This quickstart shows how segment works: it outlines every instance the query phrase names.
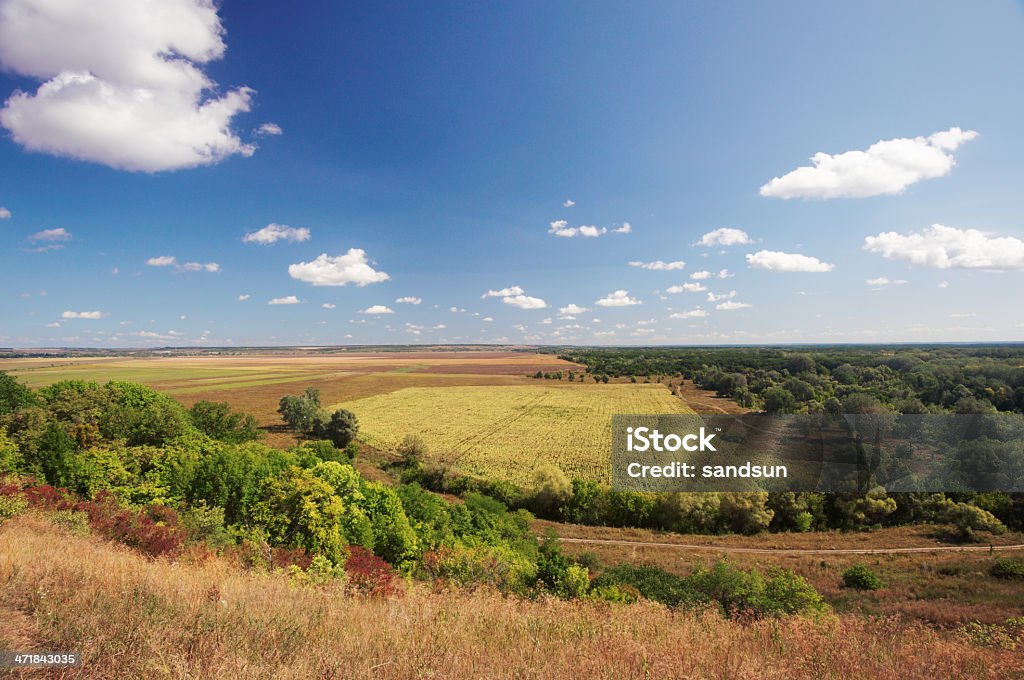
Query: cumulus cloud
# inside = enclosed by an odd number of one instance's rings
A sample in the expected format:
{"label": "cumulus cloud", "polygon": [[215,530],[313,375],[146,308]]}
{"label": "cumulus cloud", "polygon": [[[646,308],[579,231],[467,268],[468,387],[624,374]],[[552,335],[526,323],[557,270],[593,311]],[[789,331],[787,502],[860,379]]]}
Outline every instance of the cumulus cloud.
{"label": "cumulus cloud", "polygon": [[572,199],[568,199],[563,202],[563,207],[569,208],[574,206],[575,205],[576,205],[575,201],[571,200]]}
{"label": "cumulus cloud", "polygon": [[542,299],[521,294],[507,296],[502,298],[503,303],[522,309],[542,309],[547,307],[547,303]]}
{"label": "cumulus cloud", "polygon": [[256,133],[261,136],[279,136],[283,134],[283,131],[281,127],[275,123],[271,122],[267,122],[262,124],[257,128]]}
{"label": "cumulus cloud", "polygon": [[99,311],[65,311],[60,315],[64,319],[82,319],[95,320],[102,319],[108,316],[107,312]]}
{"label": "cumulus cloud", "polygon": [[630,222],[624,222],[622,225],[612,230],[615,233],[621,233],[625,234],[632,233],[632,228]]}
{"label": "cumulus cloud", "polygon": [[733,290],[726,293],[717,294],[709,292],[706,298],[708,302],[718,302],[723,300],[727,300],[735,298],[737,294],[737,291]]}
{"label": "cumulus cloud", "polygon": [[405,296],[405,297],[396,298],[395,302],[401,304],[408,304],[417,305],[421,304],[422,300],[421,298],[412,296]]}
{"label": "cumulus cloud", "polygon": [[254,243],[262,245],[269,245],[281,240],[292,242],[301,242],[308,241],[311,237],[311,232],[308,228],[300,227],[298,228],[275,223],[271,223],[266,226],[256,231],[247,233],[243,236],[243,243]]}
{"label": "cumulus cloud", "polygon": [[660,271],[671,270],[679,270],[685,267],[685,261],[675,261],[667,262],[659,260],[650,262],[632,261],[628,262],[629,266],[650,270]]}
{"label": "cumulus cloud", "polygon": [[185,262],[180,265],[179,270],[182,271],[192,272],[201,271],[216,273],[221,271],[220,265],[215,262],[202,263],[196,262]]}
{"label": "cumulus cloud", "polygon": [[619,307],[639,305],[643,303],[640,300],[630,297],[627,290],[619,289],[596,301],[594,304],[605,307]]}
{"label": "cumulus cloud", "polygon": [[374,305],[360,311],[361,314],[374,315],[391,314],[396,313],[392,309],[384,305]]}
{"label": "cumulus cloud", "polygon": [[336,304],[327,302],[329,303],[325,303],[321,304],[321,307],[325,309],[334,309],[336,308]]}
{"label": "cumulus cloud", "polygon": [[300,300],[294,295],[290,295],[282,297],[274,298],[268,301],[267,305],[286,305],[299,304]]}
{"label": "cumulus cloud", "polygon": [[34,242],[62,242],[72,239],[72,234],[63,228],[56,228],[44,230],[31,234],[28,239]]}
{"label": "cumulus cloud", "polygon": [[567,305],[559,308],[559,314],[563,316],[573,316],[585,313],[589,311],[589,308],[584,307],[571,303]]}
{"label": "cumulus cloud", "polygon": [[956,163],[951,153],[963,143],[975,139],[979,134],[974,131],[953,127],[946,131],[935,133],[927,137],[901,138],[880,141],[863,150],[856,150],[832,155],[820,152],[811,156],[812,166],[802,166],[780,177],[775,177],[760,188],[761,196],[787,199],[796,198],[816,198],[863,197],[900,194],[909,186],[919,181],[948,175]]}
{"label": "cumulus cloud", "polygon": [[881,253],[885,258],[906,260],[913,264],[944,269],[956,268],[998,270],[1024,270],[1024,241],[1013,237],[1000,237],[975,229],[961,229],[935,224],[921,231],[902,234],[895,232],[885,232],[866,238],[864,248],[871,252]]}
{"label": "cumulus cloud", "polygon": [[677,312],[670,315],[670,318],[675,319],[684,319],[703,318],[709,316],[709,312],[699,307],[685,312]]}
{"label": "cumulus cloud", "polygon": [[695,272],[690,275],[691,280],[706,280],[711,278],[724,279],[731,278],[732,276],[728,269],[721,269],[717,274],[706,270]]}
{"label": "cumulus cloud", "polygon": [[699,283],[685,283],[680,285],[674,285],[668,288],[666,292],[672,294],[676,294],[684,292],[688,292],[693,293],[706,291],[707,289],[705,286]]}
{"label": "cumulus cloud", "polygon": [[745,256],[749,267],[753,268],[786,273],[799,272],[819,273],[834,270],[834,264],[823,262],[817,258],[800,254],[762,250]]}
{"label": "cumulus cloud", "polygon": [[722,227],[704,234],[694,245],[707,247],[718,246],[728,246],[749,244],[753,242],[749,236],[745,231],[736,228]]}
{"label": "cumulus cloud", "polygon": [[12,215],[11,211],[5,207],[0,206],[0,219],[11,219]]}
{"label": "cumulus cloud", "polygon": [[215,4],[206,0],[163,0],[157,3],[134,0],[69,0],[41,3],[36,0],[5,0],[0,15],[0,63],[8,70],[43,82],[34,93],[17,91],[9,97],[0,113],[0,121],[17,143],[29,150],[80,159],[130,171],[154,172],[212,164],[233,155],[251,156],[256,147],[242,142],[231,128],[233,117],[249,109],[253,91],[243,86],[218,96],[215,85],[202,70],[203,65],[224,56],[224,33]]}
{"label": "cumulus cloud", "polygon": [[[578,227],[570,227],[566,220],[555,220],[549,223],[549,228],[548,233],[559,237],[568,238],[579,236],[590,238],[596,238],[608,233],[608,229],[604,227],[599,227],[591,225],[582,225]],[[623,232],[621,228],[614,231],[621,233],[628,233],[628,228]]]}
{"label": "cumulus cloud", "polygon": [[390,280],[389,274],[372,269],[364,249],[350,248],[345,255],[331,256],[323,253],[313,260],[290,265],[287,271],[292,278],[309,283],[315,286],[344,286],[351,283],[361,287],[374,283]]}
{"label": "cumulus cloud", "polygon": [[146,263],[148,266],[159,267],[175,267],[177,271],[194,272],[204,271],[214,273],[220,272],[221,268],[219,264],[215,262],[202,263],[198,262],[191,262],[178,263],[175,256],[164,255],[147,258]]}
{"label": "cumulus cloud", "polygon": [[249,300],[251,296],[248,294],[240,294],[237,298],[238,301],[244,301]]}
{"label": "cumulus cloud", "polygon": [[729,311],[739,310],[741,309],[750,308],[752,305],[746,303],[730,300],[716,305],[716,310]]}
{"label": "cumulus cloud", "polygon": [[519,286],[513,286],[495,290],[493,289],[489,290],[480,297],[484,299],[492,297],[504,297],[517,295],[521,295],[524,293],[524,289]]}
{"label": "cumulus cloud", "polygon": [[885,276],[871,279],[867,279],[866,282],[869,286],[876,287],[881,287],[891,285],[903,285],[908,283],[908,281],[901,279],[891,280]]}

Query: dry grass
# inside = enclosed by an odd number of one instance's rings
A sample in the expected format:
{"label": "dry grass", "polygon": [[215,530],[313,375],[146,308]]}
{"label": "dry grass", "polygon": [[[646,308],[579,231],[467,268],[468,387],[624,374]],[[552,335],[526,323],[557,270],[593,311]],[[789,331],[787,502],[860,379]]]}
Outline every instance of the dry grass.
{"label": "dry grass", "polygon": [[79,649],[85,665],[56,677],[119,678],[684,678],[907,678],[1024,678],[1024,655],[998,646],[977,646],[960,633],[943,633],[896,619],[867,619],[850,616],[734,622],[712,613],[674,613],[651,603],[626,606],[594,603],[508,599],[492,593],[431,592],[416,587],[402,600],[359,599],[335,590],[296,590],[281,575],[244,573],[216,559],[197,565],[151,561],[96,540],[62,535],[40,519],[25,515],[0,527],[0,602],[31,617],[37,649]]}

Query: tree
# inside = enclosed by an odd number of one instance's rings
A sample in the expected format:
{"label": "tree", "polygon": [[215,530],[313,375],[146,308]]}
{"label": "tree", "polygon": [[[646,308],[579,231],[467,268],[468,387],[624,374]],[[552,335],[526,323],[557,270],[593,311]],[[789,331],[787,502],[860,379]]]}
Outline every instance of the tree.
{"label": "tree", "polygon": [[258,439],[261,435],[256,419],[251,415],[238,412],[232,412],[227,402],[212,402],[203,400],[195,403],[189,411],[189,416],[193,425],[202,432],[217,440],[233,443],[239,443]]}
{"label": "tree", "polygon": [[35,398],[32,392],[25,386],[4,372],[0,371],[0,417],[12,414],[20,409],[31,405],[35,402]]}
{"label": "tree", "polygon": [[287,424],[302,434],[307,436],[313,433],[321,421],[320,393],[317,389],[309,387],[301,395],[286,395],[280,399],[278,411]]}
{"label": "tree", "polygon": [[768,389],[764,394],[764,400],[765,412],[773,414],[778,414],[793,413],[796,407],[796,403],[794,397],[785,387],[776,386]]}
{"label": "tree", "polygon": [[562,510],[572,495],[573,488],[569,479],[559,467],[553,464],[545,463],[537,468],[533,477],[534,496],[533,500],[538,514],[549,519],[559,519]]}
{"label": "tree", "polygon": [[358,432],[358,420],[354,413],[345,409],[337,409],[326,422],[320,421],[317,428],[317,434],[330,440],[337,448],[344,449],[353,441]]}

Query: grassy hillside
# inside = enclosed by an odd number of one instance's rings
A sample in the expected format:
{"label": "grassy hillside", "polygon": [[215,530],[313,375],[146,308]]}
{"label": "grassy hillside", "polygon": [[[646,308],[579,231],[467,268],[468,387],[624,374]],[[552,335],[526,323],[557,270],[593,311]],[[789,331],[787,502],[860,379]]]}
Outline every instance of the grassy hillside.
{"label": "grassy hillside", "polygon": [[0,647],[81,650],[85,664],[62,677],[105,678],[286,678],[409,677],[568,678],[1003,678],[1024,676],[1024,656],[985,628],[946,633],[898,620],[826,615],[745,621],[724,619],[716,612],[674,612],[648,601],[630,605],[547,599],[507,598],[487,590],[442,592],[421,585],[407,586],[404,596],[380,599],[350,595],[339,582],[317,587],[295,585],[285,574],[239,570],[220,558],[152,560],[95,538],[72,535],[51,525],[43,516],[31,512],[8,521],[0,527]]}

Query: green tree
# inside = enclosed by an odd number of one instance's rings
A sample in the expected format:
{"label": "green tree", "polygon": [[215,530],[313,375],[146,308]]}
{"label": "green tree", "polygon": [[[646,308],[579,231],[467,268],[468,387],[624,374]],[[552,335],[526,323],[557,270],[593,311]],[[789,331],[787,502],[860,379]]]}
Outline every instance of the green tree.
{"label": "green tree", "polygon": [[358,420],[354,413],[345,409],[338,409],[332,413],[329,419],[320,423],[317,428],[316,434],[330,440],[338,449],[344,449],[355,439],[359,429]]}
{"label": "green tree", "polygon": [[198,430],[215,439],[227,442],[237,443],[259,439],[261,434],[257,421],[252,415],[231,411],[230,406],[227,402],[212,402],[203,400],[195,403],[189,410],[189,416],[192,423]]}

